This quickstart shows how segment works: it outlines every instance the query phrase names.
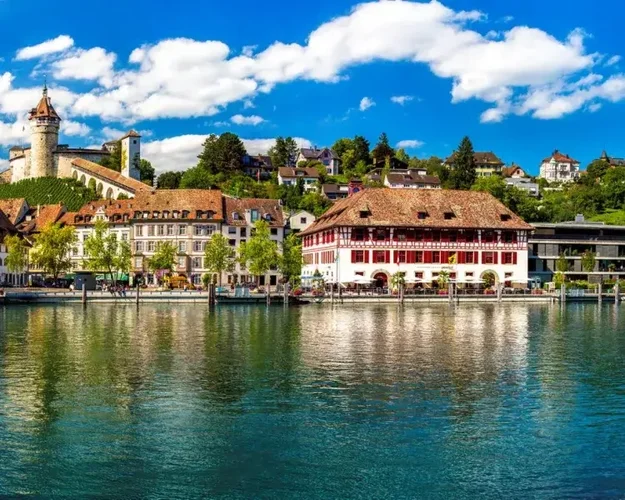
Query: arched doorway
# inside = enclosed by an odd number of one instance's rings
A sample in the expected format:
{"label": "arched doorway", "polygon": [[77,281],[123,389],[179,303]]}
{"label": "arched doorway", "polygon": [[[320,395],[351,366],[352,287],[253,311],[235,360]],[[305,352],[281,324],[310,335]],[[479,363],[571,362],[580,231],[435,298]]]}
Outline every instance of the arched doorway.
{"label": "arched doorway", "polygon": [[497,273],[495,271],[491,270],[486,270],[480,275],[480,279],[481,279],[485,287],[490,287],[494,286],[499,283],[499,277]]}
{"label": "arched doorway", "polygon": [[377,288],[384,288],[388,286],[388,275],[384,272],[378,272],[373,275],[373,286]]}

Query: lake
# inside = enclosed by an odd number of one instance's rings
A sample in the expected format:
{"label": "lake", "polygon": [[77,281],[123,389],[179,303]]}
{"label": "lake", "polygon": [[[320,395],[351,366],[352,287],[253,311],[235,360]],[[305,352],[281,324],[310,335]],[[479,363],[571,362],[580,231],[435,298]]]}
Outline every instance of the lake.
{"label": "lake", "polygon": [[279,306],[222,307],[210,312],[202,305],[144,305],[140,307],[107,305],[7,306],[0,309],[0,496],[29,495],[37,497],[198,498],[623,498],[625,490],[625,305],[570,304],[565,306],[536,304],[411,305],[400,309],[397,305],[309,306],[286,309]]}

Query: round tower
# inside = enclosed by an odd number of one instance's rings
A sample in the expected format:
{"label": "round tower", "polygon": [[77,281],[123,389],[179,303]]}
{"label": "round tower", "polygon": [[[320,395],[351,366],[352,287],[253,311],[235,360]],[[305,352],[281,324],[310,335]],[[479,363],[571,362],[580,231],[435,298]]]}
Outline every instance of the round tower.
{"label": "round tower", "polygon": [[47,86],[44,85],[43,94],[41,99],[37,107],[32,109],[29,115],[31,134],[30,169],[30,177],[56,176],[56,170],[54,154],[58,144],[58,138],[60,123],[61,119],[51,104],[51,100],[48,96]]}

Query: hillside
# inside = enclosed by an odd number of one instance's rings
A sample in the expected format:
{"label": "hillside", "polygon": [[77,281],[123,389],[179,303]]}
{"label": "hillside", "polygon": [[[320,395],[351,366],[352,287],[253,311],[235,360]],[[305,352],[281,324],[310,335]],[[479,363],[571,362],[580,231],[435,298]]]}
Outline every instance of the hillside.
{"label": "hillside", "polygon": [[76,211],[87,202],[92,200],[97,199],[97,195],[91,190],[87,188],[74,179],[65,178],[61,179],[48,177],[33,179],[26,179],[13,184],[0,184],[0,199],[17,198],[25,198],[30,206],[61,203],[65,204],[69,211]]}
{"label": "hillside", "polygon": [[625,225],[625,210],[608,210],[604,213],[588,218],[589,221],[596,222],[603,222],[610,225]]}

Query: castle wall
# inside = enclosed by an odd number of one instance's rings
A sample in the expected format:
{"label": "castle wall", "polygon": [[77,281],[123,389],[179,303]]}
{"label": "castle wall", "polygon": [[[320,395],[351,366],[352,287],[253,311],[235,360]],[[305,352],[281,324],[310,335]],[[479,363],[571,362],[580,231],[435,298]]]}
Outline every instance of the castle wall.
{"label": "castle wall", "polygon": [[73,171],[71,161],[77,158],[81,158],[98,164],[106,153],[96,152],[92,153],[80,152],[82,153],[67,152],[60,152],[56,151],[54,156],[56,167],[57,176],[61,178],[66,177],[72,177]]}
{"label": "castle wall", "polygon": [[17,182],[25,178],[26,156],[21,157],[16,159],[10,160],[9,164],[12,171],[11,182]]}

